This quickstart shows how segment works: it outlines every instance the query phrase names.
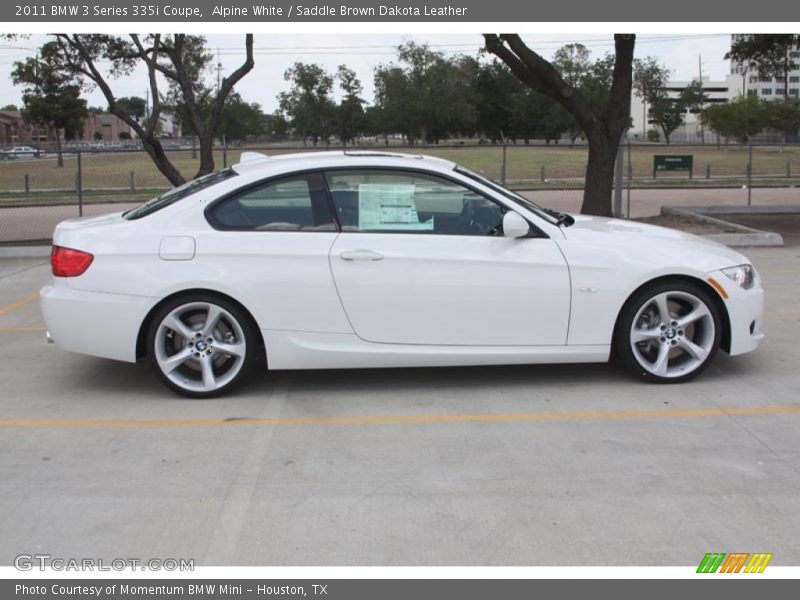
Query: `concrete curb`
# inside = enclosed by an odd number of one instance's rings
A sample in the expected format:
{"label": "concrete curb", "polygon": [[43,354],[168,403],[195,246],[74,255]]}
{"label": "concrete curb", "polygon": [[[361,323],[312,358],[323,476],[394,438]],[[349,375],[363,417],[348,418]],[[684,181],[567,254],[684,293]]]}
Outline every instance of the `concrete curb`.
{"label": "concrete curb", "polygon": [[[670,215],[716,226],[735,230],[735,232],[718,234],[708,234],[701,236],[728,246],[747,247],[767,247],[784,246],[783,236],[775,232],[768,232],[752,228],[711,216],[707,213],[723,216],[727,214],[771,214],[791,212],[800,212],[797,207],[772,207],[765,206],[733,207],[716,206],[712,207],[694,206],[662,206],[661,215]],[[781,208],[784,210],[765,210],[763,209]]]}
{"label": "concrete curb", "polygon": [[51,246],[36,246],[33,245],[29,246],[0,246],[0,258],[44,258],[49,257],[51,250]]}

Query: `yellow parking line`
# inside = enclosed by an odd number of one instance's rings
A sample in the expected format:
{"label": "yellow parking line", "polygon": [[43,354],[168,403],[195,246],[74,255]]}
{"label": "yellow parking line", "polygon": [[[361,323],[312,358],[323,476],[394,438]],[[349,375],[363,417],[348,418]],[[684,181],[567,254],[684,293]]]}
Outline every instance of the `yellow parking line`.
{"label": "yellow parking line", "polygon": [[0,307],[0,316],[3,316],[28,304],[36,300],[39,296],[39,292],[33,292],[28,295],[18,300],[4,306]]}
{"label": "yellow parking line", "polygon": [[13,428],[165,428],[200,427],[348,425],[404,425],[450,423],[485,423],[590,420],[615,420],[659,418],[740,416],[782,414],[800,414],[800,405],[784,405],[780,406],[676,409],[656,410],[566,412],[462,414],[441,414],[423,415],[311,417],[242,418],[206,419],[0,419],[0,427]]}

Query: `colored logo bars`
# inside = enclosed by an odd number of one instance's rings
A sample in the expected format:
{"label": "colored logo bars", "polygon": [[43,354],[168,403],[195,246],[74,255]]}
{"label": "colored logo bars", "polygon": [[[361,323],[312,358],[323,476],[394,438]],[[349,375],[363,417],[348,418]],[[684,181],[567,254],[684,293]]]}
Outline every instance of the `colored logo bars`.
{"label": "colored logo bars", "polygon": [[728,554],[724,553],[706,553],[695,572],[700,573],[763,573],[773,556],[773,553],[732,553]]}

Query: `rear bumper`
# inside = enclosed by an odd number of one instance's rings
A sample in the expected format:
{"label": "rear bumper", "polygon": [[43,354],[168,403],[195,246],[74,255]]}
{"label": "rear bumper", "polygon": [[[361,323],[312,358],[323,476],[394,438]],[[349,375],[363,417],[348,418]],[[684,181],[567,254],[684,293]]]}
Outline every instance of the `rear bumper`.
{"label": "rear bumper", "polygon": [[136,343],[141,323],[155,300],[147,297],[92,292],[79,290],[69,287],[63,279],[54,278],[40,290],[40,304],[47,330],[46,338],[63,350],[129,362],[136,362]]}

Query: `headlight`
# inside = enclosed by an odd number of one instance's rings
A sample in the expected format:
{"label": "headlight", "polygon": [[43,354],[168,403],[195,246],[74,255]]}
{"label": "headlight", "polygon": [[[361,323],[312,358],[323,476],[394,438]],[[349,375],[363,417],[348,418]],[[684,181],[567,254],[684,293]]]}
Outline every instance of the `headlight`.
{"label": "headlight", "polygon": [[721,271],[729,278],[734,281],[745,290],[751,289],[755,284],[756,275],[755,274],[755,270],[750,264],[746,264],[724,269]]}

